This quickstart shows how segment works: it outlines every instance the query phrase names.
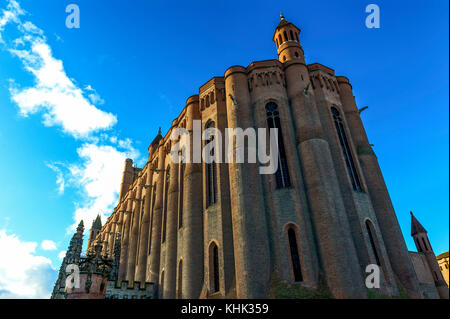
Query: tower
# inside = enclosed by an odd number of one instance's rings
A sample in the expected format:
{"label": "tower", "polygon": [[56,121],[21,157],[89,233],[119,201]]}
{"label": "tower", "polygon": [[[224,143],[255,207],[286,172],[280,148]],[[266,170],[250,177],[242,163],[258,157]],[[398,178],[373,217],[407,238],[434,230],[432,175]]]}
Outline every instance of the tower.
{"label": "tower", "polygon": [[66,295],[64,289],[65,291],[66,273],[66,267],[71,264],[78,264],[80,260],[81,253],[83,241],[84,224],[82,220],[78,226],[76,232],[71,239],[70,244],[62,263],[59,272],[58,278],[55,284],[51,297],[53,299],[65,299]]}
{"label": "tower", "polygon": [[134,175],[133,160],[131,159],[126,159],[123,174],[122,181],[119,198],[119,202],[121,201],[124,196],[127,192],[131,184],[133,183],[134,179]]}
{"label": "tower", "polygon": [[426,230],[415,217],[411,211],[411,235],[413,238],[418,252],[423,253],[426,259],[428,265],[432,274],[437,289],[439,294],[442,299],[449,299],[449,291],[441,272],[434,252],[428,238]]}
{"label": "tower", "polygon": [[159,145],[159,143],[163,138],[162,134],[161,127],[160,127],[157,135],[152,142],[148,148],[149,158],[150,161],[154,153],[157,149]]}
{"label": "tower", "polygon": [[79,271],[79,285],[67,286],[65,289],[66,295],[66,299],[104,299],[106,292],[107,282],[112,266],[112,260],[102,256],[102,242],[100,237],[99,239],[92,243],[92,248],[85,257],[81,257],[77,264]]}
{"label": "tower", "polygon": [[291,23],[286,20],[282,13],[280,15],[280,22],[276,28],[273,37],[273,41],[276,43],[279,61],[283,63],[289,61],[297,59],[304,63],[305,63],[304,52],[300,43],[299,37],[301,30]]}
{"label": "tower", "polygon": [[88,243],[88,251],[97,235],[101,230],[102,228],[102,224],[100,215],[97,215],[96,219],[93,221],[92,226],[90,230],[89,238]]}

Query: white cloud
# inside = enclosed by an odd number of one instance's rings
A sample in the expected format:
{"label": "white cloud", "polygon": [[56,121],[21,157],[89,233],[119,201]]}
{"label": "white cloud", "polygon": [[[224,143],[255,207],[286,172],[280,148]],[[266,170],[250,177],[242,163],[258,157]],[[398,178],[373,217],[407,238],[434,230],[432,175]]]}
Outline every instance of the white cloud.
{"label": "white cloud", "polygon": [[101,105],[105,104],[105,102],[100,96],[95,89],[94,89],[89,85],[85,87],[85,91],[91,92],[88,95],[89,100],[94,104],[97,105]]}
{"label": "white cloud", "polygon": [[86,143],[77,150],[79,155],[83,163],[69,166],[70,176],[69,175],[70,183],[75,185],[82,189],[85,197],[84,202],[78,206],[75,212],[75,223],[70,227],[69,231],[71,234],[82,218],[88,228],[99,213],[104,221],[112,211],[113,207],[118,198],[125,158],[130,157],[138,157],[139,155],[129,142],[125,142],[120,146],[124,150],[122,151],[115,147],[107,145],[98,145],[90,143]]}
{"label": "white cloud", "polygon": [[67,133],[77,138],[87,137],[91,134],[100,130],[109,129],[116,124],[117,120],[113,114],[98,109],[95,105],[101,105],[105,102],[90,85],[86,86],[87,90],[80,89],[73,80],[68,77],[64,69],[62,61],[55,58],[50,47],[47,43],[43,31],[29,21],[23,22],[19,17],[25,14],[16,1],[10,0],[7,8],[0,19],[0,31],[4,31],[6,24],[13,22],[22,36],[9,42],[6,46],[11,53],[20,59],[26,70],[34,76],[34,83],[32,87],[22,88],[13,85],[10,89],[13,101],[18,105],[21,115],[26,116],[42,111],[45,126],[59,126]]}
{"label": "white cloud", "polygon": [[9,235],[2,229],[0,233],[0,298],[49,298],[51,293],[52,288],[57,276],[57,270],[53,268],[50,260],[46,257],[34,255],[38,244],[35,242],[23,242],[15,234]]}
{"label": "white cloud", "polygon": [[58,34],[54,33],[55,38],[57,42],[65,42],[63,40]]}
{"label": "white cloud", "polygon": [[58,254],[58,258],[62,260],[66,255],[66,251],[62,251]]}
{"label": "white cloud", "polygon": [[[2,16],[0,16],[0,32],[4,30],[4,28],[8,23],[13,22],[18,22],[18,17],[23,14],[26,13],[22,10],[17,2],[13,0],[10,0],[6,8],[6,10],[2,10]],[[0,44],[2,41],[1,32],[0,34]]]}
{"label": "white cloud", "polygon": [[50,48],[46,43],[43,43],[41,38],[33,38],[31,44],[31,51],[28,49],[19,50],[11,48],[10,52],[19,57],[26,67],[27,70],[35,76],[35,85],[29,88],[21,89],[11,87],[12,100],[19,106],[21,115],[26,116],[35,113],[39,111],[43,111],[44,123],[47,126],[61,126],[63,130],[77,138],[85,137],[92,133],[102,129],[108,129],[115,125],[117,120],[113,114],[102,111],[95,107],[94,103],[103,102],[96,92],[88,94],[89,99],[84,97],[86,93],[75,85],[68,77],[65,72],[63,66],[62,61],[54,58]]}
{"label": "white cloud", "polygon": [[41,244],[41,248],[44,250],[50,251],[51,250],[55,250],[57,249],[56,244],[54,241],[48,240],[43,240]]}
{"label": "white cloud", "polygon": [[[75,204],[74,223],[68,230],[71,235],[82,218],[88,228],[99,213],[103,220],[110,214],[118,198],[124,162],[127,157],[139,161],[139,153],[134,147],[131,139],[119,137],[112,133],[106,134],[118,121],[115,115],[102,110],[98,106],[106,103],[91,85],[80,85],[66,74],[62,61],[54,57],[42,30],[29,21],[22,21],[20,17],[26,14],[15,0],[9,0],[6,10],[0,11],[0,40],[11,54],[22,62],[23,66],[32,76],[34,83],[31,87],[22,87],[13,80],[10,81],[11,98],[17,105],[22,116],[27,117],[37,113],[42,114],[44,125],[59,128],[76,139],[82,139],[83,143],[77,150],[80,160],[76,163],[68,164],[52,161],[45,164],[56,173],[57,190],[61,195],[69,186],[79,189],[82,199]],[[28,272],[33,267],[42,273],[52,270],[50,261],[44,257],[33,255],[38,243],[22,243],[14,235],[8,237],[4,231],[2,241],[13,241],[23,252],[18,252],[17,263],[26,258],[30,267],[21,270],[20,275],[13,272],[14,268],[3,270],[4,265],[16,256],[7,252],[0,241],[0,256],[8,256],[8,258],[0,258],[0,297],[17,296],[25,295],[31,297],[44,296],[48,291],[49,277],[42,275],[39,281]],[[15,25],[20,34],[19,38],[8,41],[2,39],[2,32],[9,25]],[[21,281],[32,279],[34,290],[27,291]],[[59,258],[64,258],[65,252],[59,252]],[[50,278],[50,284],[54,284],[54,278]],[[16,289],[13,283],[18,283]],[[44,249],[44,243],[40,246]]]}
{"label": "white cloud", "polygon": [[28,33],[37,35],[42,36],[43,36],[43,31],[36,26],[31,22],[29,21],[24,22],[26,23],[20,24],[19,25],[19,30],[24,33]]}
{"label": "white cloud", "polygon": [[46,165],[56,173],[57,181],[56,179],[57,188],[58,192],[60,195],[64,193],[65,187],[65,179],[62,171],[59,166],[60,165],[64,165],[60,163],[47,163]]}
{"label": "white cloud", "polygon": [[7,9],[3,15],[1,28],[11,21],[16,26],[21,35],[18,39],[10,41],[6,46],[10,52],[22,62],[26,70],[33,75],[34,83],[33,87],[21,88],[12,80],[10,87],[11,98],[17,104],[21,115],[26,117],[39,112],[43,117],[45,126],[58,126],[65,132],[77,139],[82,139],[86,142],[78,150],[81,161],[75,164],[64,164],[53,161],[45,164],[56,173],[56,181],[58,193],[62,195],[67,187],[74,186],[81,190],[83,201],[76,203],[75,226],[83,219],[88,228],[92,220],[99,213],[104,216],[110,213],[116,201],[120,185],[124,161],[127,156],[136,159],[140,154],[133,148],[131,139],[121,139],[116,136],[102,132],[113,127],[117,121],[116,116],[101,110],[96,106],[103,105],[104,101],[91,85],[77,86],[76,81],[68,76],[64,69],[62,61],[55,58],[42,30],[29,21],[22,21],[20,17],[26,14],[15,0],[10,0]]}

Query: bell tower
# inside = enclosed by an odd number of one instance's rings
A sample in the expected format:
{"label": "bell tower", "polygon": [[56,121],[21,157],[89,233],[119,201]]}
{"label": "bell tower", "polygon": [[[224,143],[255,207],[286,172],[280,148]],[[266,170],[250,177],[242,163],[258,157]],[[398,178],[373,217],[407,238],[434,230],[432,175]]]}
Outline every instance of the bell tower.
{"label": "bell tower", "polygon": [[288,61],[295,60],[299,60],[304,63],[304,52],[301,46],[300,42],[299,37],[301,30],[291,23],[286,20],[282,13],[280,15],[280,22],[276,28],[273,37],[273,41],[276,43],[279,61],[283,63]]}
{"label": "bell tower", "polygon": [[441,298],[444,299],[449,299],[449,291],[439,267],[435,254],[431,246],[427,233],[425,229],[411,212],[411,236],[413,237],[417,250],[424,255],[429,267],[435,282],[435,285]]}
{"label": "bell tower", "polygon": [[102,224],[100,215],[97,215],[96,219],[93,221],[92,226],[90,230],[89,238],[88,243],[88,247],[87,245],[88,250],[93,247],[94,247],[94,241],[100,232],[102,228]]}

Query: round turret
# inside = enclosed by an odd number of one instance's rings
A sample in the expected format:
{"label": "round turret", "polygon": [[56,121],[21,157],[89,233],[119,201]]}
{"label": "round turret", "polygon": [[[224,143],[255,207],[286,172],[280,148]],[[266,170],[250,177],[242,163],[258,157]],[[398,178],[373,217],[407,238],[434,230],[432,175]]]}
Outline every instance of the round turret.
{"label": "round turret", "polygon": [[280,16],[280,22],[274,32],[273,41],[276,43],[279,61],[283,63],[289,61],[299,59],[304,63],[304,53],[300,43],[299,37],[301,30],[291,23],[286,20],[282,13]]}

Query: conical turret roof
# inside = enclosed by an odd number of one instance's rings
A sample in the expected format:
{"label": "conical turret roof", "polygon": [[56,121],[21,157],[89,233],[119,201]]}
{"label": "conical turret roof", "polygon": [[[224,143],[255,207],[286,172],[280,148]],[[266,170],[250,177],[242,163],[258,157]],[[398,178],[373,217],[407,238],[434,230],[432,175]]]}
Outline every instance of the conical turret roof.
{"label": "conical turret roof", "polygon": [[160,140],[163,139],[161,127],[159,127],[158,133],[156,137],[154,139],[151,144],[151,146],[155,146],[159,145]]}
{"label": "conical turret roof", "polygon": [[290,25],[297,29],[300,34],[300,32],[301,30],[296,26],[292,23],[286,20],[283,14],[281,12],[280,14],[280,21],[278,25],[275,29],[274,33],[274,37],[278,30],[282,28]]}
{"label": "conical turret roof", "polygon": [[282,13],[280,13],[280,22],[277,27],[278,28],[288,24],[289,24],[291,23],[287,21]]}
{"label": "conical turret roof", "polygon": [[411,216],[411,236],[413,236],[419,233],[427,233],[427,231],[425,229],[415,217],[412,212],[410,212]]}

